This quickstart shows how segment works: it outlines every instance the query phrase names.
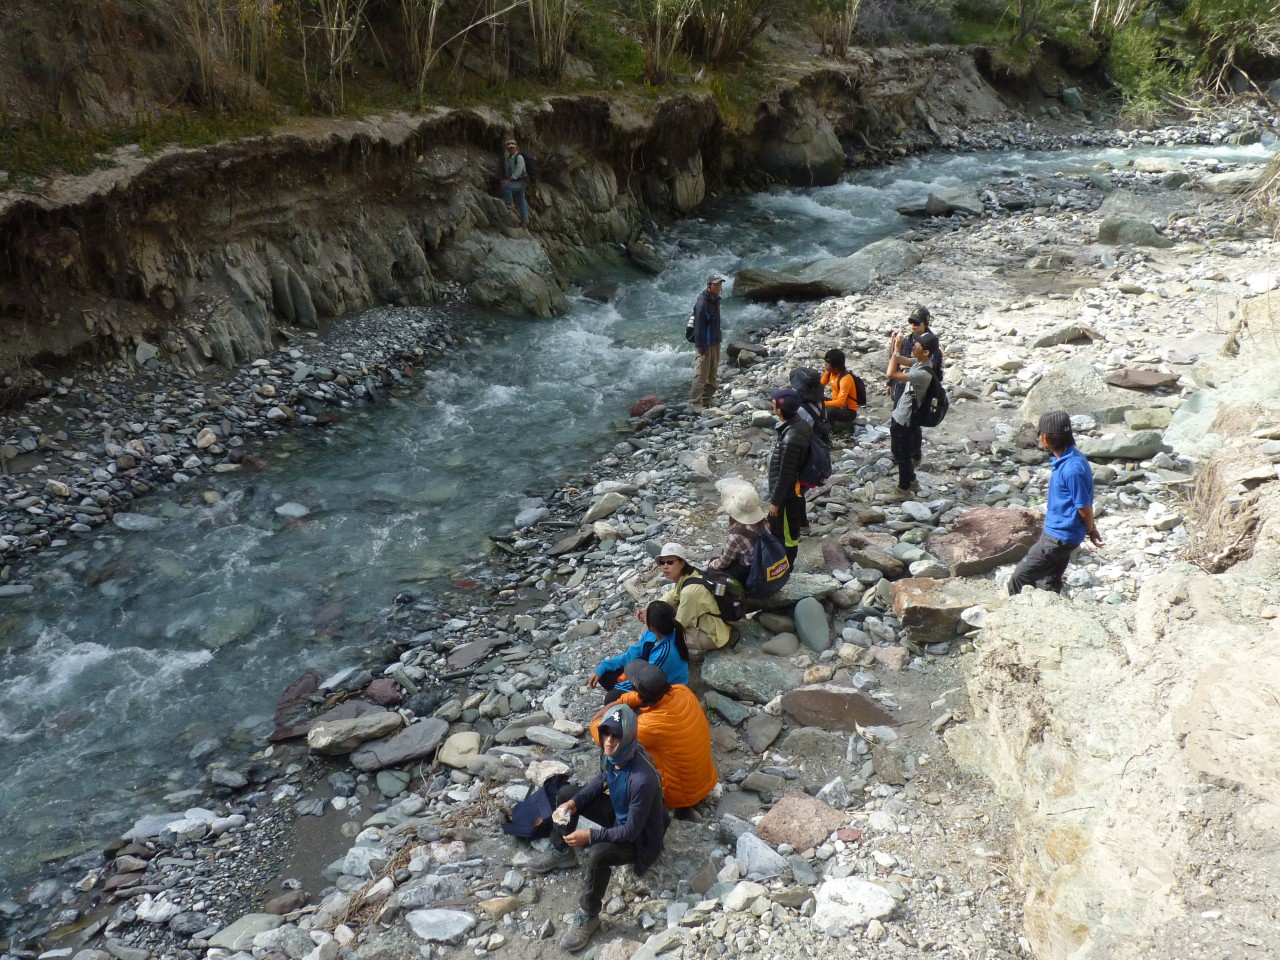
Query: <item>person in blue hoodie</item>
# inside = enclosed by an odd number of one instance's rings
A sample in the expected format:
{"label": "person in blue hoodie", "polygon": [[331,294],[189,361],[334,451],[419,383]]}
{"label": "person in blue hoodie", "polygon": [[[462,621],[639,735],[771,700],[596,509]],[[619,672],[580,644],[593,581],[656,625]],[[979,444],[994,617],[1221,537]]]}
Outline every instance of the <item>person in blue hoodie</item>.
{"label": "person in blue hoodie", "polygon": [[[585,948],[599,928],[603,900],[614,866],[632,863],[635,874],[641,877],[662,853],[665,835],[671,819],[664,805],[661,777],[651,757],[638,741],[637,715],[626,704],[616,703],[607,708],[597,727],[601,748],[600,773],[584,787],[568,783],[558,794],[551,841],[555,852],[529,864],[532,872],[545,873],[577,866],[575,850],[586,849],[585,880],[575,921],[560,943],[561,948],[573,954]],[[579,815],[601,825],[594,829],[578,829]]]}
{"label": "person in blue hoodie", "polygon": [[647,628],[638,642],[619,655],[602,660],[589,678],[588,684],[591,688],[602,687],[607,691],[605,703],[613,703],[622,693],[635,690],[634,686],[623,675],[624,666],[634,660],[644,660],[660,668],[670,684],[689,684],[689,655],[683,628],[676,619],[676,610],[669,603],[659,600],[651,603],[641,613],[639,618]]}

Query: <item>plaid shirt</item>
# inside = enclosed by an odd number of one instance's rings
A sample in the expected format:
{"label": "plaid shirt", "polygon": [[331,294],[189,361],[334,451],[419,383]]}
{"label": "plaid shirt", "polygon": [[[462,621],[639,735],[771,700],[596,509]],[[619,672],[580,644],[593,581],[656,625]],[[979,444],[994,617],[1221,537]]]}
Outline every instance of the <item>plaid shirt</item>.
{"label": "plaid shirt", "polygon": [[741,570],[749,569],[751,562],[755,541],[767,527],[767,520],[762,520],[755,524],[747,525],[733,522],[721,554],[706,565],[710,569],[731,572],[736,569]]}

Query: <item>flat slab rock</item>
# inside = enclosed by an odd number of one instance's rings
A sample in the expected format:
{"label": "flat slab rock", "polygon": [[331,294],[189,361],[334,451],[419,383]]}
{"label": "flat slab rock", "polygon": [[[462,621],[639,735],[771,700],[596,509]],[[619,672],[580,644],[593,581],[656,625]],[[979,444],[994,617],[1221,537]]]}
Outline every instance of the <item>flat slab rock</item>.
{"label": "flat slab rock", "polygon": [[449,727],[447,722],[439,718],[426,718],[415,723],[391,737],[381,740],[367,742],[352,753],[350,758],[353,765],[362,772],[372,772],[426,757],[436,750]]}
{"label": "flat slab rock", "polygon": [[952,523],[948,533],[930,537],[926,544],[927,551],[948,567],[951,576],[966,577],[989,571],[1004,564],[1015,563],[1022,558],[1038,538],[1042,525],[1042,518],[1034,511],[1019,509],[979,508],[965,514]]}
{"label": "flat slab rock", "polygon": [[775,846],[788,843],[796,851],[804,851],[819,845],[834,831],[845,824],[846,818],[843,813],[823,801],[800,792],[786,794],[756,825],[757,835]]}
{"label": "flat slab rock", "polygon": [[838,935],[856,927],[864,926],[874,919],[882,919],[891,916],[897,909],[898,903],[886,889],[872,882],[851,877],[824,881],[815,891],[815,909],[812,920],[817,929],[829,935]]}
{"label": "flat slab rock", "polygon": [[1108,373],[1105,378],[1106,382],[1111,385],[1128,389],[1147,390],[1171,387],[1176,386],[1182,375],[1178,373],[1168,373],[1152,370],[1128,368]]}
{"label": "flat slab rock", "polygon": [[781,704],[784,712],[803,725],[832,731],[855,732],[857,726],[893,726],[898,722],[882,705],[856,689],[833,684],[818,684],[792,690],[784,695]]}
{"label": "flat slab rock", "polygon": [[430,942],[458,944],[476,923],[476,919],[472,915],[459,911],[443,909],[422,909],[410,911],[405,918],[411,930],[419,937]]}

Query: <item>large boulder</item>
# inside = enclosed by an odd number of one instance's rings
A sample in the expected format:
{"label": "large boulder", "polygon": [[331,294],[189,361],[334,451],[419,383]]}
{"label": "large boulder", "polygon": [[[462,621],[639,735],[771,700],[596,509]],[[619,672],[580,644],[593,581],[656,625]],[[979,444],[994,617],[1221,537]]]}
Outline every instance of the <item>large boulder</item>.
{"label": "large boulder", "polygon": [[1175,387],[1181,378],[1181,373],[1132,368],[1125,368],[1108,373],[1105,379],[1107,383],[1113,386],[1134,390],[1148,390]]}
{"label": "large boulder", "polygon": [[793,606],[806,597],[811,597],[819,601],[828,599],[840,589],[842,584],[832,576],[797,572],[792,574],[782,589],[772,596],[759,601],[759,605],[767,609],[778,609]]}
{"label": "large boulder", "polygon": [[966,577],[986,572],[1004,564],[1015,563],[1023,557],[1038,537],[1042,525],[1041,516],[1033,511],[1021,509],[979,508],[967,513],[951,524],[949,532],[930,537],[926,544],[928,552],[947,566],[952,577]]}
{"label": "large boulder", "polygon": [[780,694],[797,686],[800,682],[800,676],[796,671],[770,659],[752,659],[721,655],[709,657],[704,663],[702,670],[702,679],[707,686],[737,699],[762,704],[767,703]]}
{"label": "large boulder", "polygon": [[825,880],[815,891],[815,908],[812,918],[812,923],[816,929],[828,935],[838,935],[848,932],[853,928],[866,926],[870,921],[889,917],[897,910],[898,902],[888,890],[872,882],[853,877]]}
{"label": "large boulder", "polygon": [[1154,456],[1165,448],[1161,432],[1156,430],[1143,430],[1107,434],[1096,438],[1090,437],[1078,439],[1077,444],[1082,453],[1091,459],[1100,460],[1110,459],[1133,460],[1144,460]]}
{"label": "large boulder", "polygon": [[844,151],[829,121],[815,111],[806,109],[796,112],[788,112],[783,123],[775,127],[760,146],[757,163],[762,170],[780,182],[793,186],[828,186],[837,182],[844,168]]}
{"label": "large boulder", "polygon": [[1114,422],[1123,418],[1124,411],[1134,407],[1133,394],[1109,387],[1100,373],[1084,357],[1073,357],[1068,360],[1051,367],[1029,391],[1024,399],[1021,412],[1024,423],[1036,426],[1042,413],[1063,409],[1071,415],[1089,413],[1102,422]]}
{"label": "large boulder", "polygon": [[314,725],[307,735],[308,746],[313,752],[325,755],[338,755],[350,753],[366,741],[384,737],[399,729],[404,721],[398,713],[391,711],[379,711],[350,719],[322,721]]}
{"label": "large boulder", "polygon": [[783,268],[779,270],[743,270],[734,275],[734,297],[751,300],[770,301],[781,299],[820,299],[825,297],[848,296],[862,291],[878,278],[897,275],[919,264],[923,259],[914,246],[902,240],[884,239],[868,245],[850,256],[817,261],[803,266]]}
{"label": "large boulder", "polygon": [[1210,192],[1221,194],[1238,194],[1245,193],[1251,190],[1259,179],[1262,171],[1260,167],[1251,166],[1228,172],[1207,175],[1199,180],[1199,185]]}
{"label": "large boulder", "polygon": [[930,192],[925,200],[897,207],[897,212],[906,216],[947,216],[957,213],[973,216],[981,216],[985,206],[974,189],[967,186],[947,187]]}
{"label": "large boulder", "polygon": [[958,578],[943,579],[911,578],[897,581],[891,586],[891,609],[899,618],[910,642],[920,646],[948,641],[954,638],[961,614],[967,608],[977,605],[993,607],[1007,600],[1008,594],[1000,585],[990,581],[975,581]]}
{"label": "large boulder", "polygon": [[1159,248],[1171,247],[1173,243],[1162,235],[1150,222],[1139,218],[1121,215],[1115,215],[1105,219],[1099,227],[1097,239],[1099,243],[1111,245],[1129,245]]}
{"label": "large boulder", "polygon": [[448,722],[434,717],[418,721],[390,738],[367,742],[351,753],[351,762],[359,771],[372,772],[427,757],[434,753],[448,729]]}
{"label": "large boulder", "polygon": [[548,317],[567,313],[570,305],[560,287],[553,267],[539,244],[533,241],[500,238],[493,241],[488,250],[478,254],[466,292],[474,303],[504,312]]}
{"label": "large boulder", "polygon": [[1187,205],[1185,196],[1171,192],[1162,192],[1150,194],[1136,194],[1124,189],[1116,189],[1107,195],[1100,206],[1098,212],[1104,219],[1114,216],[1126,216],[1149,221],[1156,220],[1165,220],[1171,212]]}

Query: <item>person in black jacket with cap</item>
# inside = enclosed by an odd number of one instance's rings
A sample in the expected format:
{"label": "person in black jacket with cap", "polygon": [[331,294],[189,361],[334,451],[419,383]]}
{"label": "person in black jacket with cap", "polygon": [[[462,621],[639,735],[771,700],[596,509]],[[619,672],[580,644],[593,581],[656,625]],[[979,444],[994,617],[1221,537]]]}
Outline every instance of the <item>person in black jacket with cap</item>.
{"label": "person in black jacket with cap", "polygon": [[711,405],[718,382],[718,369],[722,336],[720,309],[720,297],[725,278],[716,272],[708,276],[706,289],[700,293],[693,308],[695,359],[695,369],[691,387],[691,400],[694,411],[698,412]]}
{"label": "person in black jacket with cap", "polygon": [[773,391],[774,410],[780,422],[775,426],[776,435],[768,466],[769,507],[768,512],[771,530],[783,543],[787,557],[793,568],[797,557],[800,532],[807,524],[805,502],[798,486],[799,473],[808,457],[813,427],[799,414],[804,400],[794,389],[782,388]]}

